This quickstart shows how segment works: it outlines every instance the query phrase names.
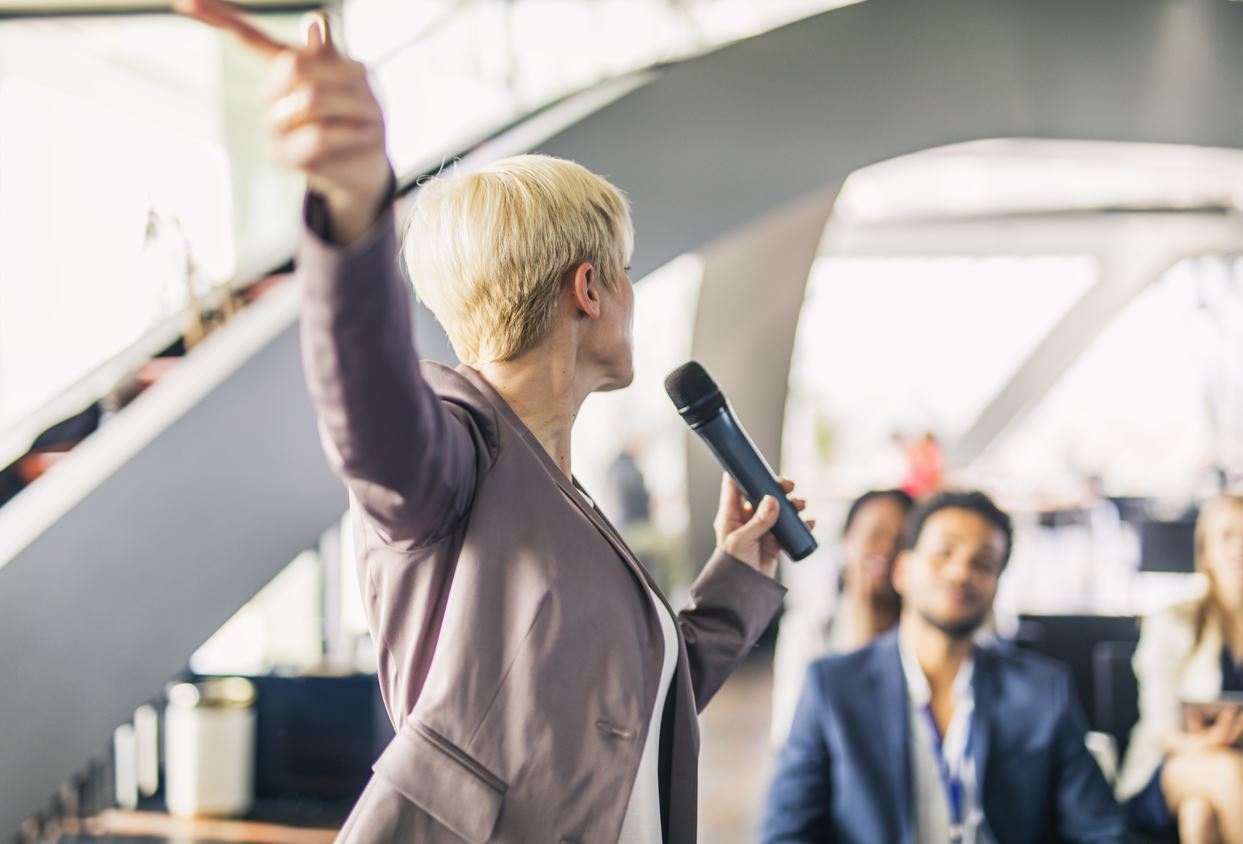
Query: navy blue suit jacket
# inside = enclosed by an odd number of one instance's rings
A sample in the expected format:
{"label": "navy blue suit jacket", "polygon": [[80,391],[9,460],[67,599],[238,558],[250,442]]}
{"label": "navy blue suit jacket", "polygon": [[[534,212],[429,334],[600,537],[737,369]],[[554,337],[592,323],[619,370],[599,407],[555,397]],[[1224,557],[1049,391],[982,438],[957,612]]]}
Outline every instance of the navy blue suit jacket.
{"label": "navy blue suit jacket", "polygon": [[[763,843],[915,844],[917,815],[913,804],[908,692],[894,631],[859,651],[818,661],[809,669],[788,741],[779,757],[762,824]],[[1085,747],[1086,721],[1077,702],[1068,670],[1057,662],[1005,646],[976,648],[973,684],[975,703],[974,750],[985,818],[996,844],[1035,844],[1039,842],[1116,842],[1124,840],[1121,812],[1097,764]]]}

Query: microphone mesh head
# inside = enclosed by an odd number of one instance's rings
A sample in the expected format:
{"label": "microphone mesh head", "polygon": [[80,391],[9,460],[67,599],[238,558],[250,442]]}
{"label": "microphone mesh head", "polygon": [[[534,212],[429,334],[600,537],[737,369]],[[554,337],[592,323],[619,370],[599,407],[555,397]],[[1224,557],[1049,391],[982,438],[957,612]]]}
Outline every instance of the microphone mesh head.
{"label": "microphone mesh head", "polygon": [[686,408],[720,390],[718,386],[699,363],[690,361],[674,370],[668,375],[665,381],[666,392],[679,410]]}

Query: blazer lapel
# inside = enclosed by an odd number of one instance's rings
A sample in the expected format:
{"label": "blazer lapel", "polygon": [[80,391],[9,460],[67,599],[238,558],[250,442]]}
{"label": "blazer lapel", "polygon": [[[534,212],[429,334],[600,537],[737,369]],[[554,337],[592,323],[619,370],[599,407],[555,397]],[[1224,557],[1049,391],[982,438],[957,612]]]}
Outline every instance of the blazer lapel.
{"label": "blazer lapel", "polygon": [[594,500],[589,504],[587,494],[575,477],[569,485],[570,489],[565,489],[567,484],[561,484],[567,495],[584,513],[593,524],[613,546],[618,553],[663,602],[663,594],[646,568],[621,537],[619,532],[594,504]]}
{"label": "blazer lapel", "polygon": [[[494,406],[527,443],[548,472],[550,477],[561,489],[563,493],[588,519],[612,546],[633,572],[665,606],[672,617],[677,617],[662,592],[646,568],[603,515],[586,500],[584,492],[556,466],[547,452],[509,405],[479,373],[469,366],[461,365],[456,370],[466,377]],[[681,634],[680,627],[675,624],[680,639]]]}
{"label": "blazer lapel", "polygon": [[909,697],[899,652],[896,632],[891,632],[877,643],[874,677],[878,692],[880,733],[886,742],[887,771],[898,811],[902,841],[911,844],[915,841],[912,809],[909,748],[910,741]]}

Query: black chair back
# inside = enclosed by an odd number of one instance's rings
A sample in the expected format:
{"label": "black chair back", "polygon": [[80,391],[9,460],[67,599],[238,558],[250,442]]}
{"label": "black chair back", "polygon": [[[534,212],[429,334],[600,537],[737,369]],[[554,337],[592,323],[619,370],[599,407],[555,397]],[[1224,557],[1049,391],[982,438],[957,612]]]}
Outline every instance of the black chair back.
{"label": "black chair back", "polygon": [[1120,760],[1125,753],[1131,729],[1138,720],[1138,685],[1131,663],[1137,644],[1132,641],[1106,641],[1097,642],[1092,650],[1093,669],[1094,709],[1092,719],[1095,729],[1112,735],[1117,743]]}
{"label": "black chair back", "polygon": [[[1070,668],[1079,700],[1093,730],[1109,733],[1119,740],[1120,753],[1125,747],[1125,740],[1137,717],[1136,684],[1128,661],[1139,636],[1138,618],[1131,616],[1049,615],[1022,615],[1015,644],[1061,661]],[[1098,648],[1107,645],[1099,651],[1100,668],[1098,668]]]}

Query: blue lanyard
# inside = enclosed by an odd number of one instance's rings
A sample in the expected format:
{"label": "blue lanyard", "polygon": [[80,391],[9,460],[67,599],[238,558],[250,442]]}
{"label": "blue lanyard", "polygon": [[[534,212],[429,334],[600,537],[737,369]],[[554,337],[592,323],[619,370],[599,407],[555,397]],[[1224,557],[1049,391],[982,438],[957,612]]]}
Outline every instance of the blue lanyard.
{"label": "blue lanyard", "polygon": [[962,777],[962,772],[971,753],[974,729],[974,716],[969,720],[967,737],[962,756],[955,770],[951,770],[945,755],[942,737],[930,703],[924,708],[933,741],[936,760],[947,798],[950,817],[950,841],[955,844],[962,841],[964,834],[964,797],[965,789]]}

